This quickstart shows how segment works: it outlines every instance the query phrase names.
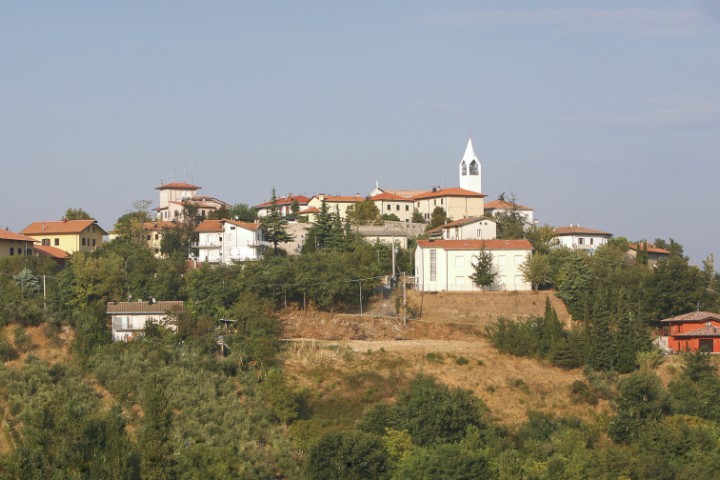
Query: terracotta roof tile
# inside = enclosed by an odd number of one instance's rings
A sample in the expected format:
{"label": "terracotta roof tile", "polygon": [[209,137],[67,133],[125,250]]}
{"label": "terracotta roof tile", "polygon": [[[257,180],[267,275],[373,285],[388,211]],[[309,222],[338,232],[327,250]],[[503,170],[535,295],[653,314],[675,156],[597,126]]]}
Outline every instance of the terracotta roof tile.
{"label": "terracotta roof tile", "polygon": [[[513,204],[514,203],[500,200],[496,200],[487,202],[483,205],[486,210],[491,209],[500,209],[509,210],[513,209]],[[533,210],[532,208],[518,204],[514,204],[515,208],[519,210]]]}
{"label": "terracotta roof tile", "polygon": [[661,322],[700,322],[704,321],[713,320],[720,321],[720,314],[706,311],[695,311],[679,315],[661,320]]}
{"label": "terracotta roof tile", "polygon": [[60,259],[67,259],[71,256],[67,252],[61,249],[55,247],[49,246],[37,245],[34,247],[35,253],[39,256],[46,256],[51,258]]}
{"label": "terracotta roof tile", "polygon": [[452,228],[469,224],[482,220],[491,222],[496,223],[495,221],[487,217],[481,216],[479,217],[469,217],[458,220],[444,224],[433,229],[428,231],[427,233],[438,232],[444,229],[448,228]]}
{"label": "terracotta roof tile", "polygon": [[[656,247],[652,244],[648,243],[647,246],[647,251],[648,253],[652,253],[664,255],[670,255],[670,251],[657,247]],[[627,246],[632,250],[637,251],[638,247],[638,245],[634,243],[632,243]]]}
{"label": "terracotta roof tile", "polygon": [[554,231],[558,235],[586,234],[591,234],[605,236],[612,236],[611,233],[601,231],[574,225],[570,225],[572,226],[555,227]]}
{"label": "terracotta roof tile", "polygon": [[260,223],[245,222],[227,219],[224,219],[220,221],[223,223],[229,223],[236,226],[252,231],[257,231],[264,226]]}
{"label": "terracotta roof tile", "polygon": [[524,239],[520,240],[418,240],[417,245],[422,248],[439,248],[447,250],[479,250],[483,248],[487,250],[532,250],[532,244],[527,240]]}
{"label": "terracotta roof tile", "polygon": [[144,229],[148,231],[159,231],[165,228],[179,228],[180,224],[176,222],[166,221],[156,221],[154,222],[145,222],[143,225]]}
{"label": "terracotta roof tile", "polygon": [[92,225],[100,229],[101,233],[106,234],[107,232],[97,225],[97,221],[93,219],[87,220],[66,220],[56,221],[34,222],[20,232],[30,236],[37,235],[64,234],[76,234],[81,232]]}
{"label": "terracotta roof tile", "polygon": [[[299,205],[305,205],[309,202],[310,198],[302,195],[295,195],[293,196],[289,196],[278,198],[276,200],[276,205],[280,206],[283,205],[291,205],[296,199]],[[255,206],[255,208],[263,208],[272,206],[272,201],[268,201]]]}
{"label": "terracotta roof tile", "polygon": [[296,213],[299,215],[301,215],[313,213],[320,213],[320,210],[316,207],[308,207],[308,208],[301,210]]}
{"label": "terracotta roof tile", "polygon": [[404,201],[412,203],[413,199],[408,197],[402,196],[387,192],[384,192],[377,195],[370,197],[370,200],[376,201],[381,200]]}
{"label": "terracotta roof tile", "polygon": [[16,241],[35,242],[39,242],[36,240],[28,236],[7,230],[0,230],[0,240],[11,240]]}
{"label": "terracotta roof tile", "polygon": [[720,328],[713,326],[705,326],[695,330],[678,334],[673,335],[673,337],[720,337]]}
{"label": "terracotta roof tile", "polygon": [[220,220],[205,220],[199,224],[193,231],[197,233],[202,233],[217,232],[224,231]]}
{"label": "terracotta roof tile", "polygon": [[488,196],[485,194],[476,192],[456,187],[452,188],[441,189],[434,192],[432,191],[419,194],[413,197],[413,199],[417,200],[429,198],[435,198],[451,196],[468,197],[473,197],[482,198]]}
{"label": "terracotta roof tile", "polygon": [[108,314],[142,314],[161,313],[163,314],[174,308],[184,311],[184,303],[181,301],[158,301],[153,303],[138,301],[136,302],[108,302],[106,312]]}
{"label": "terracotta roof tile", "polygon": [[170,183],[164,184],[160,186],[155,188],[159,190],[171,189],[180,190],[198,190],[202,188],[202,187],[183,182],[172,182]]}

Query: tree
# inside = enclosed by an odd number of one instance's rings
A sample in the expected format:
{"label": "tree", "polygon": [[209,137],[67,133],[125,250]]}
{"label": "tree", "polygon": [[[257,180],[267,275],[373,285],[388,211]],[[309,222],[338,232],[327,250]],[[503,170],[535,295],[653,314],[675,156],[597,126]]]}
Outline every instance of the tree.
{"label": "tree", "polygon": [[422,215],[416,207],[413,211],[411,219],[412,224],[413,223],[425,223],[425,220]]}
{"label": "tree", "polygon": [[230,212],[230,216],[234,219],[245,222],[254,222],[257,218],[257,210],[253,207],[245,203],[239,203],[231,207]]}
{"label": "tree", "polygon": [[262,218],[261,222],[266,228],[266,237],[269,242],[273,244],[275,254],[278,254],[278,247],[279,243],[286,243],[293,240],[293,236],[286,231],[287,220],[280,214],[280,210],[277,204],[277,200],[275,188],[273,188],[272,191],[270,210],[266,216]]}
{"label": "tree", "polygon": [[310,479],[325,480],[369,480],[382,478],[385,471],[385,466],[387,459],[387,453],[382,442],[377,436],[362,432],[351,431],[347,432],[329,432],[322,436],[319,440],[310,450],[308,457],[308,475]]}
{"label": "tree", "polygon": [[552,279],[552,268],[550,263],[550,259],[547,255],[536,253],[531,254],[519,268],[525,281],[531,283],[534,290],[538,290],[540,286],[551,283]]}
{"label": "tree", "polygon": [[493,271],[493,255],[483,247],[481,249],[476,257],[476,262],[472,264],[475,272],[470,277],[475,285],[482,287],[483,289],[491,285],[495,282],[498,273]]}
{"label": "tree", "polygon": [[448,222],[447,212],[440,206],[436,206],[432,212],[430,222],[425,230],[431,230],[438,227],[443,225]]}
{"label": "tree", "polygon": [[400,219],[396,214],[392,213],[390,214],[383,214],[381,218],[384,221],[396,221],[396,222],[400,221]]}
{"label": "tree", "polygon": [[655,373],[648,371],[637,371],[620,380],[618,384],[618,396],[615,402],[616,415],[611,421],[609,432],[610,436],[617,442],[623,442],[633,439],[645,424],[660,420],[664,414],[669,413],[669,399],[661,380]]}
{"label": "tree", "polygon": [[147,246],[146,237],[147,231],[145,227],[145,223],[151,221],[151,216],[149,208],[152,202],[148,200],[140,200],[133,203],[134,210],[123,215],[115,222],[115,227],[118,237],[128,240],[138,247]]}
{"label": "tree", "polygon": [[75,208],[68,208],[64,214],[64,218],[68,220],[88,220],[94,218],[90,214],[81,208],[73,209]]}
{"label": "tree", "polygon": [[532,243],[534,253],[541,254],[548,254],[551,248],[558,245],[559,241],[557,238],[554,227],[547,225],[537,226],[539,225],[532,225],[527,230],[524,237]]}
{"label": "tree", "polygon": [[173,472],[172,448],[170,444],[171,436],[172,414],[164,390],[164,386],[157,374],[151,374],[144,383],[141,393],[141,404],[144,414],[139,435],[139,441],[141,449],[144,453],[142,459],[142,468],[143,478],[154,479],[165,479],[176,478]]}
{"label": "tree", "polygon": [[[510,200],[511,208],[507,211],[497,212],[493,217],[497,224],[497,239],[520,239],[524,237],[526,223],[525,218],[522,214],[517,204],[515,195],[511,193]],[[498,200],[506,202],[504,193],[499,196]]]}
{"label": "tree", "polygon": [[346,213],[346,221],[350,224],[355,226],[379,224],[380,220],[380,213],[374,201],[367,198],[364,200],[354,204],[347,208]]}

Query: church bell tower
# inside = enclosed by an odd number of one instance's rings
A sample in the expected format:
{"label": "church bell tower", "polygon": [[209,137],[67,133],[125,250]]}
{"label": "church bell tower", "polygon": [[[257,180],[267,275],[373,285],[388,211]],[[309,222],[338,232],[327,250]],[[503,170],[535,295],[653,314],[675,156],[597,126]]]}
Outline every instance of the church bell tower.
{"label": "church bell tower", "polygon": [[474,151],[471,139],[469,138],[465,152],[459,164],[459,186],[463,189],[475,192],[482,193],[481,182],[481,166],[479,160]]}

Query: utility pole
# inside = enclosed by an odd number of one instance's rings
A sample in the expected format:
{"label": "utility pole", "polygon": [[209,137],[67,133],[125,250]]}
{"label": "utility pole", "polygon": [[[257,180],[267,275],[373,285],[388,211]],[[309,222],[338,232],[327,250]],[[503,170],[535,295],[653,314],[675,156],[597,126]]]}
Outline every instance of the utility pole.
{"label": "utility pole", "polygon": [[359,289],[360,307],[360,315],[364,314],[363,313],[362,298],[362,291],[361,280],[358,280],[359,284]]}
{"label": "utility pole", "polygon": [[403,295],[403,326],[407,326],[407,304],[406,283],[406,276],[404,271],[402,275]]}
{"label": "utility pole", "polygon": [[46,275],[44,275],[42,276],[43,286],[43,301],[44,309],[48,308],[47,307],[46,302]]}

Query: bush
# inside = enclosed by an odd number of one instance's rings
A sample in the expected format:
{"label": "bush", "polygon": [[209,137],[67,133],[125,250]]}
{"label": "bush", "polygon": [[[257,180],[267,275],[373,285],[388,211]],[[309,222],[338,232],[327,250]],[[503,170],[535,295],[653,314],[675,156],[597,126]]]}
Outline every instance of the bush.
{"label": "bush", "polygon": [[355,480],[377,479],[381,478],[385,470],[387,458],[387,453],[380,438],[371,434],[355,431],[349,432],[331,432],[323,435],[315,445],[311,448],[308,456],[307,471],[309,478],[321,480]]}
{"label": "bush", "polygon": [[570,385],[571,397],[573,403],[586,403],[590,405],[597,405],[598,401],[598,398],[594,391],[584,382],[581,380],[576,380]]}
{"label": "bush", "polygon": [[469,362],[470,361],[466,358],[462,356],[461,356],[454,360],[457,365],[467,365]]}

